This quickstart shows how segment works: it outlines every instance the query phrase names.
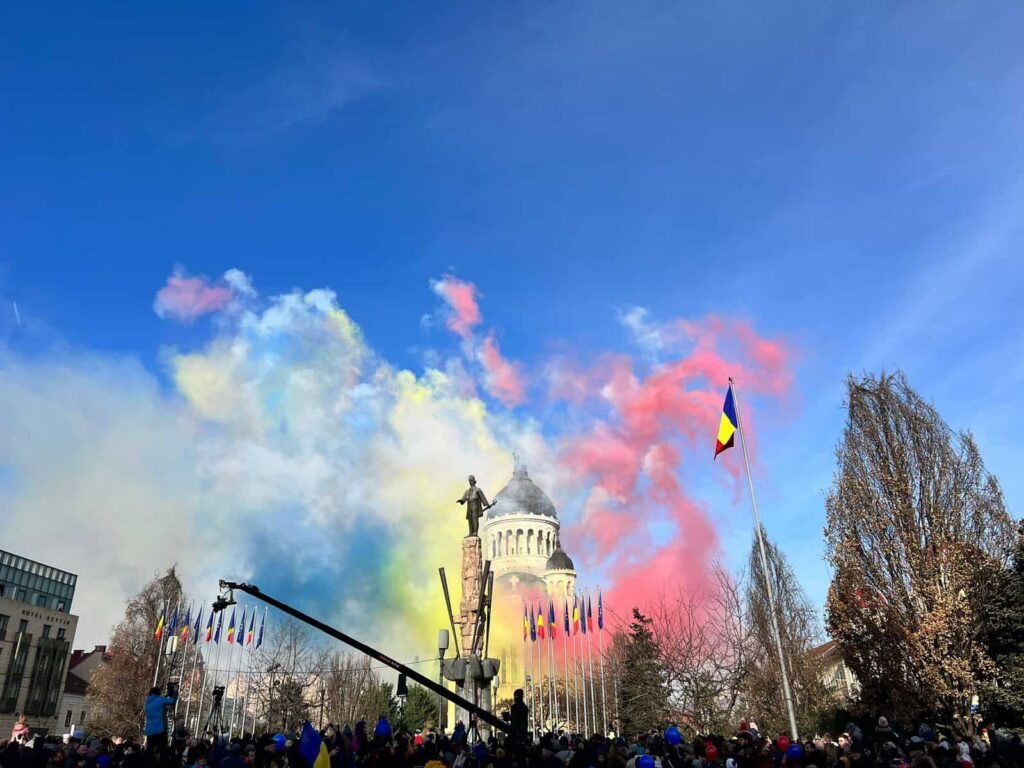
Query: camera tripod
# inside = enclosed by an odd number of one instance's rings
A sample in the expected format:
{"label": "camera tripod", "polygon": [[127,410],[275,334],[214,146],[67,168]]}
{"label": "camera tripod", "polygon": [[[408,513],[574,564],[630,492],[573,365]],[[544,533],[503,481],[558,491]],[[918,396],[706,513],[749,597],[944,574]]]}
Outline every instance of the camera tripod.
{"label": "camera tripod", "polygon": [[222,704],[224,689],[218,686],[213,689],[213,701],[211,710],[203,727],[202,732],[204,735],[214,727],[215,739],[219,740],[223,734]]}

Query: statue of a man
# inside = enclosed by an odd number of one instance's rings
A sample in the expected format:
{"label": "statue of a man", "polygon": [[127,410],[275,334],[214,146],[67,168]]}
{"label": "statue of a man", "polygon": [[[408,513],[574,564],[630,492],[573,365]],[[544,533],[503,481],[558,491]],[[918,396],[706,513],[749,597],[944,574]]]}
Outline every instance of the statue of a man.
{"label": "statue of a man", "polygon": [[466,518],[469,523],[469,537],[479,536],[479,521],[485,510],[492,506],[481,489],[476,484],[476,478],[472,475],[468,476],[469,487],[457,503],[467,505]]}

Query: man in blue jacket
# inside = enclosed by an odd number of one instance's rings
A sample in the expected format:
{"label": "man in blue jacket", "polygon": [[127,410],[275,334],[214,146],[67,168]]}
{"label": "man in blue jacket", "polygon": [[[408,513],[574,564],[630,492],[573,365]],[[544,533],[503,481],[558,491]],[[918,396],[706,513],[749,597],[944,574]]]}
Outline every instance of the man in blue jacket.
{"label": "man in blue jacket", "polygon": [[167,745],[167,728],[165,711],[168,705],[173,705],[177,698],[173,689],[168,691],[173,696],[162,696],[158,688],[154,687],[150,691],[145,704],[146,722],[145,726],[146,746],[147,751],[151,756],[157,748],[166,749]]}

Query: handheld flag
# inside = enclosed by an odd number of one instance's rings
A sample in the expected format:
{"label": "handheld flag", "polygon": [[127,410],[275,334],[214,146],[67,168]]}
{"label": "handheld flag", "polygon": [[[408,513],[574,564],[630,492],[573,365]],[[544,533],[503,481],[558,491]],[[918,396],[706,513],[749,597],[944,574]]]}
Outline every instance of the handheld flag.
{"label": "handheld flag", "polygon": [[229,645],[234,642],[235,628],[235,613],[236,609],[234,607],[233,609],[231,617],[227,631],[227,635],[226,640]]}
{"label": "handheld flag", "polygon": [[197,613],[192,632],[192,638],[193,644],[197,644],[200,634],[200,628],[202,624],[202,616],[203,608],[200,604],[200,609]]}
{"label": "handheld flag", "polygon": [[188,640],[191,629],[191,603],[189,607],[186,611],[186,613],[182,620],[181,635],[181,640],[184,645]]}
{"label": "handheld flag", "polygon": [[216,629],[213,639],[214,644],[219,644],[220,640],[221,631],[223,627],[223,612],[221,612],[218,617]]}
{"label": "handheld flag", "polygon": [[320,734],[307,719],[303,726],[299,743],[299,750],[308,768],[330,768],[330,757],[326,746]]}
{"label": "handheld flag", "polygon": [[735,433],[737,429],[737,419],[733,396],[731,385],[726,396],[720,423],[714,457],[717,458],[718,455],[728,449],[734,447]]}
{"label": "handheld flag", "polygon": [[154,633],[154,638],[159,642],[162,640],[165,622],[165,608],[161,613],[156,627]]}
{"label": "handheld flag", "polygon": [[569,611],[568,607],[567,598],[565,598],[563,604],[564,633],[566,637],[570,637],[570,624]]}
{"label": "handheld flag", "polygon": [[205,637],[205,642],[208,643],[212,640],[213,633],[214,613],[212,609],[211,610],[206,628]]}
{"label": "handheld flag", "polygon": [[258,648],[262,645],[264,634],[265,624],[266,626],[267,611],[265,611],[264,616],[261,622],[260,630],[256,642],[256,648]]}
{"label": "handheld flag", "polygon": [[574,601],[572,613],[572,634],[575,635],[579,633],[580,629],[580,618],[578,604],[576,595],[574,593]]}
{"label": "handheld flag", "polygon": [[530,626],[529,619],[525,602],[524,601],[523,608],[524,612],[523,619],[523,638],[524,642],[528,639],[530,631]]}
{"label": "handheld flag", "polygon": [[236,641],[240,646],[244,644],[244,636],[245,624],[246,618],[247,606],[243,606],[243,613],[236,636]]}
{"label": "handheld flag", "polygon": [[175,606],[169,626],[167,628],[167,635],[173,635],[176,631],[178,623],[178,608],[179,607]]}
{"label": "handheld flag", "polygon": [[588,592],[586,597],[587,607],[587,620],[588,632],[593,633],[594,629],[593,622],[592,605],[590,593]]}
{"label": "handheld flag", "polygon": [[249,626],[246,637],[246,645],[252,645],[254,637],[255,619],[257,611],[254,607],[254,610],[251,616]]}
{"label": "handheld flag", "polygon": [[604,627],[603,604],[603,596],[601,591],[599,589],[598,623],[598,629],[603,631]]}
{"label": "handheld flag", "polygon": [[537,615],[537,635],[541,640],[545,640],[545,619],[542,604],[538,604]]}
{"label": "handheld flag", "polygon": [[530,636],[531,642],[535,642],[537,635],[537,630],[534,611],[532,604],[531,603],[530,610]]}
{"label": "handheld flag", "polygon": [[549,597],[549,635],[551,640],[556,639],[557,633],[557,626],[555,610],[552,600]]}

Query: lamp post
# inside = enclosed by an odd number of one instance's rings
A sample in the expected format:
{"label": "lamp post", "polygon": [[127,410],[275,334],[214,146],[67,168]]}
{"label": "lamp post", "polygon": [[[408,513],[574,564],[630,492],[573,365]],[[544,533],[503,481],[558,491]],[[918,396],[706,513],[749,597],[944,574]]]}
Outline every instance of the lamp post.
{"label": "lamp post", "polygon": [[[439,668],[439,684],[444,686],[444,675],[443,668],[445,655],[449,645],[449,633],[447,629],[440,629],[438,636]],[[444,700],[439,693],[438,698],[438,730],[439,734],[444,734],[446,725],[445,720],[446,708]]]}

